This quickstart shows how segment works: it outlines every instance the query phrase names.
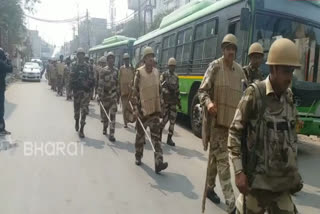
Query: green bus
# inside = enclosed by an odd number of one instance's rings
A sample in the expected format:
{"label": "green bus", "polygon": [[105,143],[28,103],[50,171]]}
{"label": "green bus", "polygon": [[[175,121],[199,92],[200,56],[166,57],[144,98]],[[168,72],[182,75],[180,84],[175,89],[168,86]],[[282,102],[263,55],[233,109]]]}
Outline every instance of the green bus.
{"label": "green bus", "polygon": [[[159,28],[137,39],[134,43],[134,62],[140,62],[144,47],[149,46],[153,47],[158,61],[159,69],[164,72],[169,57],[175,57],[177,61],[177,67],[176,71],[179,75],[182,106],[182,113],[190,116],[191,126],[195,135],[201,137],[201,127],[202,115],[197,93],[199,87],[209,63],[222,55],[220,45],[223,38],[227,33],[235,34],[239,41],[236,61],[243,65],[248,63],[247,51],[251,43],[259,42],[263,45],[266,59],[270,47],[273,41],[282,37],[288,38],[295,42],[301,51],[301,57],[302,69],[295,69],[292,87],[300,117],[304,122],[304,126],[299,132],[303,134],[314,135],[320,135],[320,75],[318,71],[320,67],[320,2],[313,1],[283,0],[229,0],[213,1],[206,0],[202,1],[193,1],[164,18]],[[264,76],[268,76],[268,67],[264,64],[262,68]]]}
{"label": "green bus", "polygon": [[132,58],[133,54],[133,44],[136,39],[123,36],[119,35],[118,35],[103,39],[105,40],[101,44],[96,46],[89,49],[89,56],[95,60],[96,61],[102,56],[106,56],[108,52],[112,51],[115,55],[115,66],[119,68],[123,63],[122,61],[123,55],[124,53],[128,53]]}

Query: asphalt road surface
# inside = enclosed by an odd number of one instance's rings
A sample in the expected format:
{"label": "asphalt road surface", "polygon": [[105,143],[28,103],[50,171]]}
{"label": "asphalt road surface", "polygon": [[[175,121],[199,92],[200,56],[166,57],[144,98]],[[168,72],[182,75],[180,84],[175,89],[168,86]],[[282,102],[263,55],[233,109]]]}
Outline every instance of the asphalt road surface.
{"label": "asphalt road surface", "polygon": [[[13,132],[11,136],[1,137],[0,166],[1,175],[0,180],[0,213],[7,214],[121,214],[140,214],[144,213],[153,214],[190,214],[201,213],[201,203],[204,187],[207,159],[207,155],[202,148],[201,140],[192,134],[189,127],[185,125],[186,118],[180,119],[175,129],[174,139],[177,147],[170,147],[163,143],[164,159],[169,162],[169,167],[159,175],[155,174],[154,167],[153,153],[150,145],[146,144],[142,166],[135,166],[134,147],[135,131],[133,123],[127,129],[123,128],[121,109],[118,108],[116,128],[116,143],[111,143],[102,133],[102,125],[100,121],[100,112],[96,100],[90,103],[90,111],[85,128],[86,138],[81,141],[74,129],[73,108],[73,103],[51,91],[45,80],[40,83],[32,82],[18,82],[9,86],[6,95],[6,113],[7,129]],[[320,146],[319,138],[311,142],[303,142],[300,147],[299,163],[305,183],[304,188],[294,199],[301,214],[320,214]],[[218,206],[207,200],[206,213],[223,214],[225,207],[223,203]],[[218,179],[216,191],[224,203]],[[164,132],[163,141],[167,140],[167,132]]]}

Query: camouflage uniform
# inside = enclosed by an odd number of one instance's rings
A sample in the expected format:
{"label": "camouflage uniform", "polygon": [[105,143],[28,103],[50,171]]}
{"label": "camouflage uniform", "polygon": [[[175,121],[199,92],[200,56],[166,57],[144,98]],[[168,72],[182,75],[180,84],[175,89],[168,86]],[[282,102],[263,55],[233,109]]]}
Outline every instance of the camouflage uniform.
{"label": "camouflage uniform", "polygon": [[[207,190],[212,192],[215,187],[215,181],[217,173],[219,174],[220,183],[228,208],[228,214],[235,209],[235,199],[231,182],[230,168],[228,158],[227,146],[228,128],[234,115],[236,107],[241,97],[242,93],[241,82],[243,78],[243,72],[239,64],[233,62],[232,70],[228,70],[224,67],[223,56],[210,64],[206,72],[203,80],[198,91],[200,102],[203,107],[204,117],[203,116],[202,138],[206,150],[208,143],[210,143],[207,179]],[[213,116],[207,112],[207,106],[211,103],[216,103],[217,107],[217,116]]]}
{"label": "camouflage uniform", "polygon": [[[267,209],[269,213],[275,213],[292,214],[296,213],[290,193],[297,192],[301,187],[301,178],[298,172],[296,163],[297,153],[297,137],[295,129],[295,125],[297,120],[297,112],[293,100],[293,94],[289,88],[280,98],[276,95],[268,77],[267,79],[261,82],[251,86],[246,90],[239,104],[233,121],[230,127],[228,143],[229,155],[233,163],[236,174],[243,172],[247,175],[249,183],[250,192],[246,197],[246,213],[253,214],[264,213]],[[246,146],[247,150],[246,167],[246,171],[244,171],[241,158],[245,156],[241,147],[241,142],[243,138],[245,128],[246,126]]]}
{"label": "camouflage uniform", "polygon": [[[109,114],[111,122],[110,127],[110,137],[112,136],[113,138],[115,131],[115,124],[117,108],[117,101],[119,96],[118,77],[118,71],[116,67],[111,68],[107,66],[101,70],[99,74],[99,83],[98,90],[99,98],[103,105],[107,113]],[[101,106],[100,107],[100,112],[102,120],[102,122],[104,125],[104,130],[108,129],[109,121],[107,117]]]}
{"label": "camouflage uniform", "polygon": [[132,114],[130,110],[131,109],[129,105],[129,100],[131,93],[131,89],[133,82],[134,75],[134,71],[132,67],[131,66],[127,67],[124,65],[122,66],[121,66],[119,74],[120,88],[121,98],[122,106],[122,110],[124,123],[126,126],[128,122],[133,122],[131,121],[130,120],[130,115]]}
{"label": "camouflage uniform", "polygon": [[50,81],[51,89],[55,91],[56,91],[57,87],[56,84],[57,86],[57,69],[56,64],[52,63],[54,64],[52,64],[49,66],[50,70],[49,68],[50,72],[49,71],[50,75]]}
{"label": "camouflage uniform", "polygon": [[96,75],[95,69],[95,65],[93,64],[89,64],[91,75],[92,77],[93,75],[94,79],[93,85],[90,90],[90,96],[92,100],[94,97],[94,91],[96,87],[96,83],[97,84],[95,80],[96,80],[96,78],[95,73]]}
{"label": "camouflage uniform", "polygon": [[61,97],[63,93],[63,89],[64,83],[63,78],[65,66],[66,65],[62,62],[58,62],[57,65],[57,91],[58,95],[61,95]]}
{"label": "camouflage uniform", "polygon": [[245,88],[246,88],[252,83],[257,80],[261,81],[262,79],[263,81],[262,73],[260,69],[259,68],[255,68],[250,64],[248,65],[243,67],[243,70],[245,78]]}
{"label": "camouflage uniform", "polygon": [[[143,67],[138,68],[135,74],[134,80],[133,93],[133,100],[134,108],[138,113],[141,120],[145,128],[149,127],[151,134],[151,139],[155,149],[155,158],[156,164],[163,163],[163,153],[160,141],[160,116],[161,112],[160,97],[161,92],[159,71],[154,67],[152,71],[148,76],[145,66],[141,66]],[[136,123],[136,134],[135,145],[136,151],[135,156],[137,160],[141,160],[143,156],[143,153],[145,141],[145,133],[138,120]]]}
{"label": "camouflage uniform", "polygon": [[71,70],[71,66],[66,65],[64,69],[63,80],[64,84],[65,82],[66,92],[66,96],[68,100],[71,99],[72,95],[72,91],[70,87],[70,78]]}
{"label": "camouflage uniform", "polygon": [[160,128],[161,132],[161,133],[168,121],[169,120],[170,121],[169,132],[169,136],[172,136],[174,132],[174,127],[177,115],[177,105],[181,107],[180,99],[179,80],[178,76],[174,73],[172,73],[168,70],[161,74],[160,80],[162,88],[162,96],[163,100],[162,111],[162,119]]}
{"label": "camouflage uniform", "polygon": [[70,85],[73,92],[74,100],[74,116],[75,120],[79,120],[80,116],[80,112],[81,114],[81,126],[85,126],[86,114],[87,116],[89,112],[90,94],[90,88],[92,87],[93,83],[93,76],[91,76],[91,74],[89,70],[89,65],[85,63],[80,64],[79,62],[76,62],[72,64],[72,71],[70,75]]}

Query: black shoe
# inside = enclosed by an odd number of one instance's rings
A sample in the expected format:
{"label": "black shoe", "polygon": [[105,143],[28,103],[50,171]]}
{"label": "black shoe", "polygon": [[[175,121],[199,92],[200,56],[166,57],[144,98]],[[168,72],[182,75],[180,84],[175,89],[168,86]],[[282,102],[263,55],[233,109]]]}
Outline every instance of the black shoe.
{"label": "black shoe", "polygon": [[75,130],[78,131],[79,131],[79,119],[76,119],[75,122]]}
{"label": "black shoe", "polygon": [[212,202],[216,204],[220,204],[220,199],[217,194],[216,194],[214,190],[208,190],[207,193],[207,198],[209,198]]}
{"label": "black shoe", "polygon": [[161,162],[163,161],[159,162],[158,164],[155,164],[155,171],[158,175],[160,172],[160,171],[164,170],[168,167],[168,163],[166,162]]}
{"label": "black shoe", "polygon": [[80,138],[84,138],[85,137],[84,132],[84,125],[81,125],[80,131],[79,132],[79,136]]}
{"label": "black shoe", "polygon": [[126,124],[125,123],[124,128],[128,128],[128,125]]}
{"label": "black shoe", "polygon": [[9,135],[11,135],[11,132],[8,131],[4,129],[0,131],[0,136]]}
{"label": "black shoe", "polygon": [[168,135],[167,144],[171,146],[175,146],[175,144],[172,140],[172,136]]}
{"label": "black shoe", "polygon": [[115,137],[110,135],[109,138],[109,139],[111,142],[115,142],[116,138],[115,140]]}
{"label": "black shoe", "polygon": [[140,166],[142,162],[141,163],[141,159],[136,159],[135,162],[136,165],[139,166]]}

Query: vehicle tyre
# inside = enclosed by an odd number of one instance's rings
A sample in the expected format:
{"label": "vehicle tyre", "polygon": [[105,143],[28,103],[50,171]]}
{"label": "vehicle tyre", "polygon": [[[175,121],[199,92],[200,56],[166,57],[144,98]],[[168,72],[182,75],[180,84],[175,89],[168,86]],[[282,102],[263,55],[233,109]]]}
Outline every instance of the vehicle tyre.
{"label": "vehicle tyre", "polygon": [[191,109],[191,115],[190,120],[193,133],[198,137],[201,138],[202,134],[202,109],[200,105],[200,100],[199,102],[198,94],[195,94],[195,95],[192,100]]}

